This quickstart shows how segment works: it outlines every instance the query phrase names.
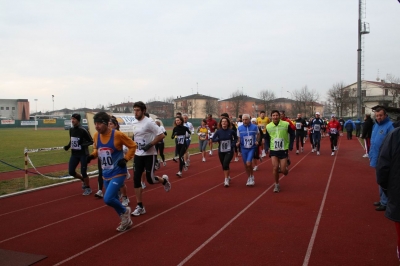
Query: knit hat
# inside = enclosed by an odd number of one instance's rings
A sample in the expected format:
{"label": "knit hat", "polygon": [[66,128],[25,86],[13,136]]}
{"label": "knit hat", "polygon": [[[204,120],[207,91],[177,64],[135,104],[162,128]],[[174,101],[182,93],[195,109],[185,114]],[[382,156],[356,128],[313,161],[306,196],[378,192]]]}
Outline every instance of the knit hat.
{"label": "knit hat", "polygon": [[80,122],[81,120],[81,115],[77,113],[75,113],[71,115],[71,119],[73,117],[74,118]]}

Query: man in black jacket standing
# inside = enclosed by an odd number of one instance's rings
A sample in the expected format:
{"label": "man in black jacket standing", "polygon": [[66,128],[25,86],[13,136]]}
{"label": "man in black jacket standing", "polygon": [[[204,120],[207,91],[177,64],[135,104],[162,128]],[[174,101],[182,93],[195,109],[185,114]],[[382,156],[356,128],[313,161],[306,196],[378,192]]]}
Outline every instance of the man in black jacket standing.
{"label": "man in black jacket standing", "polygon": [[373,121],[371,117],[371,115],[367,114],[365,117],[364,121],[363,128],[361,136],[364,140],[364,145],[366,152],[363,156],[364,158],[368,158],[369,156],[368,154],[370,149],[371,141],[372,130],[374,122]]}
{"label": "man in black jacket standing", "polygon": [[397,254],[400,262],[400,128],[396,128],[387,135],[382,144],[376,168],[377,183],[382,187],[383,191],[388,197],[388,202],[386,208],[385,216],[389,219],[395,222],[397,237]]}
{"label": "man in black jacket standing", "polygon": [[[70,129],[69,133],[70,137],[70,141],[68,145],[64,146],[64,150],[68,151],[69,148],[71,148],[71,155],[69,163],[69,174],[75,178],[79,179],[83,182],[82,187],[84,191],[83,195],[85,196],[90,195],[92,191],[89,184],[89,179],[87,173],[87,157],[89,153],[88,147],[93,144],[93,140],[91,136],[87,130],[80,125],[81,118],[80,114],[75,113],[71,117],[71,122],[73,126]],[[81,174],[78,174],[75,170],[79,163],[81,164]]]}

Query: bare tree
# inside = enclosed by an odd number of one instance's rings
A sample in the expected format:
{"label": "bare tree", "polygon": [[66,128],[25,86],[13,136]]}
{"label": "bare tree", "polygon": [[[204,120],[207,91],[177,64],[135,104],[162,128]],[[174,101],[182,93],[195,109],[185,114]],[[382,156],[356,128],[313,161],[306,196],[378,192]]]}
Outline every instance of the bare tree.
{"label": "bare tree", "polygon": [[306,117],[311,116],[314,112],[314,108],[315,104],[319,99],[319,93],[315,90],[310,90],[306,84],[305,86],[298,90],[296,90],[291,94],[294,98],[294,103],[291,112],[292,117],[295,113],[303,113]]}
{"label": "bare tree", "polygon": [[400,95],[400,78],[397,77],[391,74],[387,74],[384,86],[384,88],[387,88],[392,96],[392,106],[397,107],[397,99]]}
{"label": "bare tree", "polygon": [[214,116],[218,116],[218,110],[219,112],[218,105],[218,101],[216,100],[207,100],[204,105],[203,108],[203,109],[206,114],[206,115],[211,114]]}
{"label": "bare tree", "polygon": [[169,103],[174,103],[174,97],[172,96],[168,96],[170,97],[165,97],[163,100],[164,102]]}
{"label": "bare tree", "polygon": [[343,108],[341,109],[345,111],[347,116],[349,116],[353,117],[355,115],[353,114],[357,112],[357,90],[356,88],[352,88],[354,89],[347,90],[343,92],[343,97],[344,95],[342,102]]}
{"label": "bare tree", "polygon": [[344,91],[345,86],[343,82],[339,82],[337,83],[332,85],[332,87],[328,90],[327,95],[328,100],[336,111],[336,115],[341,116],[343,115],[344,101],[344,95],[345,89]]}
{"label": "bare tree", "polygon": [[274,109],[275,105],[273,101],[276,97],[274,92],[269,90],[263,90],[258,93],[258,98],[261,100],[259,101],[263,107],[264,111],[268,112]]}
{"label": "bare tree", "polygon": [[240,113],[241,114],[243,113],[245,105],[245,100],[247,96],[243,94],[243,92],[239,90],[236,91],[231,93],[230,97],[231,107],[229,111],[234,114],[235,114],[235,117],[238,117]]}

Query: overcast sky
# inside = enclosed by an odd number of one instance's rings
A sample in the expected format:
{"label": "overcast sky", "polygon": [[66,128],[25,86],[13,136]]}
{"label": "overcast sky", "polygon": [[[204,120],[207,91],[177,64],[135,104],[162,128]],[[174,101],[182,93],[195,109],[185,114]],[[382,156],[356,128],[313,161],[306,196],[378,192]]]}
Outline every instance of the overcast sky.
{"label": "overcast sky", "polygon": [[[221,99],[228,98],[233,91],[241,90],[249,96],[257,97],[259,91],[268,89],[274,91],[277,97],[290,97],[290,92],[307,85],[309,89],[319,91],[321,100],[325,100],[326,92],[333,84],[342,81],[346,84],[355,83],[357,78],[357,38],[358,0],[256,0],[239,1],[231,0],[178,1],[174,0],[113,1],[83,0],[70,1],[14,0],[0,0],[0,99],[28,99],[31,103],[31,110],[35,111],[36,98],[38,111],[53,110],[52,94],[54,96],[54,109],[106,106],[127,101],[147,101],[151,99],[163,100],[167,97],[187,96],[196,92]],[[370,24],[370,34],[364,36],[365,43],[364,80],[376,80],[377,76],[384,79],[387,73],[400,77],[400,3],[396,0],[365,0],[366,4],[366,15],[364,20]]]}

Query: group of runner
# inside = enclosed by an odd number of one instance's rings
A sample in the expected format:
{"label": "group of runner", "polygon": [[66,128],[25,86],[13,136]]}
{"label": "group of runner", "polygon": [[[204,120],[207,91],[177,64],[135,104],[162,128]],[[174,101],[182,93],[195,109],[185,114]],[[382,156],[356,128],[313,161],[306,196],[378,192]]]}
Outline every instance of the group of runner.
{"label": "group of runner", "polygon": [[[98,158],[99,172],[98,185],[99,189],[95,196],[103,199],[106,204],[114,208],[121,220],[116,230],[124,231],[132,225],[131,216],[137,216],[147,213],[144,206],[142,192],[145,187],[145,180],[150,184],[162,184],[167,192],[172,188],[167,175],[157,176],[153,173],[161,167],[156,155],[159,151],[164,167],[166,164],[163,152],[164,146],[163,140],[167,134],[165,129],[146,115],[146,105],[142,102],[135,102],[133,106],[135,120],[133,124],[133,137],[129,138],[126,134],[120,132],[117,119],[104,112],[97,113],[94,117],[94,122],[96,131],[93,140],[85,128],[80,126],[80,114],[73,114],[71,120],[74,127],[70,129],[70,143],[65,146],[65,150],[72,149],[69,171],[72,176],[82,180],[83,195],[87,196],[92,192],[87,175],[87,164],[92,160]],[[284,111],[272,110],[271,115],[271,122],[265,111],[261,111],[259,117],[253,118],[248,114],[240,115],[236,122],[231,121],[227,113],[222,114],[218,123],[210,113],[196,130],[188,120],[188,115],[177,113],[174,122],[171,138],[175,140],[176,156],[173,161],[179,162],[177,176],[181,178],[190,165],[189,148],[192,136],[196,132],[198,136],[202,162],[206,162],[206,147],[209,146],[209,156],[213,156],[213,143],[218,143],[218,155],[223,171],[225,188],[230,186],[230,161],[238,161],[241,155],[248,178],[245,186],[255,186],[254,172],[258,170],[257,162],[268,154],[271,158],[275,183],[274,192],[280,192],[279,173],[288,174],[290,162],[289,153],[292,149],[296,138],[296,155],[304,151],[304,137],[309,130],[311,135],[312,152],[320,153],[320,142],[322,129],[327,129],[331,137],[332,156],[337,148],[337,137],[341,128],[333,115],[330,122],[326,125],[317,112],[314,118],[307,121],[298,114],[297,119],[293,122],[286,116]],[[131,210],[126,192],[125,180],[130,177],[126,164],[133,159],[134,161],[133,181],[137,204],[135,210]],[[75,168],[81,162],[81,174],[76,173]],[[89,154],[88,146],[93,144],[93,152]],[[103,195],[103,184],[106,190]]]}

